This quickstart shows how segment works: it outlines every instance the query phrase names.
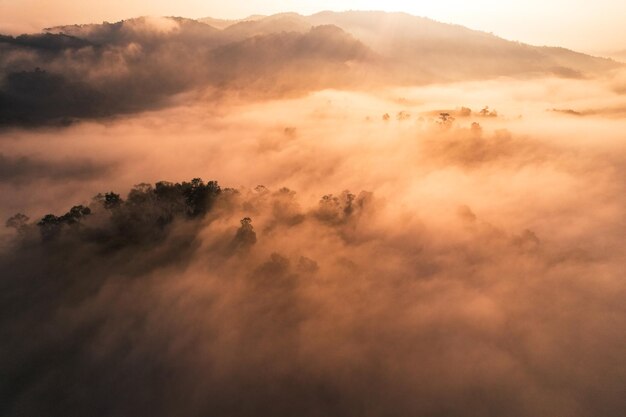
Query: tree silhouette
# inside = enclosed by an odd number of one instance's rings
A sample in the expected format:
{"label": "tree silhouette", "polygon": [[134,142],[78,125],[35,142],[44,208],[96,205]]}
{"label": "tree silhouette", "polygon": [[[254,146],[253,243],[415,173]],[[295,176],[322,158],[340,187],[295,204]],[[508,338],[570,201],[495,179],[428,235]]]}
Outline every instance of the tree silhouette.
{"label": "tree silhouette", "polygon": [[56,236],[60,232],[62,224],[60,221],[59,217],[52,214],[46,214],[37,224],[40,229],[41,236],[43,240],[49,240]]}
{"label": "tree silhouette", "polygon": [[498,115],[497,111],[495,110],[489,110],[489,106],[485,106],[479,113],[481,117],[497,117]]}
{"label": "tree silhouette", "polygon": [[70,224],[74,224],[78,222],[82,218],[86,216],[91,214],[91,209],[82,205],[74,206],[65,214],[58,219],[60,223]]}
{"label": "tree silhouette", "polygon": [[450,113],[446,112],[443,112],[439,114],[438,123],[444,126],[451,126],[455,119]]}
{"label": "tree silhouette", "polygon": [[29,219],[29,217],[21,213],[17,213],[6,221],[5,226],[9,228],[12,228],[18,231],[22,231],[27,227]]}
{"label": "tree silhouette", "polygon": [[[189,220],[204,216],[211,208],[215,200],[222,191],[217,182],[211,181],[205,184],[200,178],[195,178],[188,182],[176,183],[161,181],[153,186],[144,182],[133,187],[125,201],[114,191],[96,195],[90,207],[79,205],[74,206],[66,213],[60,216],[49,214],[43,217],[36,223],[44,240],[55,238],[62,230],[85,233],[87,238],[116,247],[151,241],[157,241],[167,235],[167,226],[176,219]],[[29,227],[27,217],[18,213],[6,222],[7,227],[19,229]],[[83,219],[92,214],[93,210],[106,213],[105,221],[92,224],[84,223]],[[248,221],[243,227],[244,231],[252,232],[252,226]]]}
{"label": "tree silhouette", "polygon": [[246,250],[250,248],[255,244],[257,240],[256,233],[252,225],[252,221],[250,217],[245,217],[240,221],[241,225],[237,231],[231,246],[236,250]]}
{"label": "tree silhouette", "polygon": [[399,121],[404,121],[410,119],[410,117],[411,117],[409,113],[405,111],[401,111],[397,113],[396,118]]}
{"label": "tree silhouette", "polygon": [[109,192],[104,194],[99,194],[94,197],[94,200],[102,204],[105,209],[112,210],[118,208],[123,202],[119,194],[113,192]]}

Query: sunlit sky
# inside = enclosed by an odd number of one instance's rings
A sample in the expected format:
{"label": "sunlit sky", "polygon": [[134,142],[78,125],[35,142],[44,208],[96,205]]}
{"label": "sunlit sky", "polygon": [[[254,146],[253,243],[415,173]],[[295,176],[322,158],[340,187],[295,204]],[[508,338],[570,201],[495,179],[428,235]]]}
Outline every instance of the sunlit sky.
{"label": "sunlit sky", "polygon": [[308,15],[323,10],[372,10],[401,11],[445,22],[456,23],[472,28],[494,33],[505,38],[540,45],[556,45],[589,52],[626,50],[626,0],[526,0],[522,1],[474,0],[434,0],[428,1],[376,0],[265,0],[261,1],[243,0],[18,0],[0,0],[0,33],[35,32],[44,27],[62,24],[113,21],[143,15],[171,15],[195,18],[207,16],[226,18],[240,18],[253,14],[268,14],[290,11]]}

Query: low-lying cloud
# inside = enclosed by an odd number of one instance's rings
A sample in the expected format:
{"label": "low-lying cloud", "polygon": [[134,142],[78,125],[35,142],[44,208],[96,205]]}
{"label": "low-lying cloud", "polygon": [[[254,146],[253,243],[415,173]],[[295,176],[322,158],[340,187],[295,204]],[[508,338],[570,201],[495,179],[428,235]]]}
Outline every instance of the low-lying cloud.
{"label": "low-lying cloud", "polygon": [[[619,416],[626,405],[619,390],[626,379],[622,349],[625,325],[623,268],[625,152],[619,134],[623,119],[572,118],[546,111],[543,88],[558,92],[560,106],[596,101],[603,93],[587,81],[546,80],[518,85],[512,80],[492,83],[381,91],[373,95],[326,90],[306,98],[257,102],[203,103],[100,124],[82,123],[61,130],[13,131],[12,155],[31,155],[36,148],[38,158],[3,157],[14,167],[44,165],[46,149],[55,149],[55,161],[77,161],[80,156],[97,155],[98,164],[115,163],[115,178],[95,169],[93,179],[74,182],[50,173],[64,164],[49,164],[45,182],[37,178],[44,168],[20,168],[9,174],[23,179],[13,202],[0,260],[2,296],[0,368],[7,377],[0,382],[1,411],[6,415],[295,415],[510,415],[522,417],[547,414]],[[516,102],[503,98],[523,95],[527,104],[520,118]],[[190,181],[193,172],[221,183]],[[486,92],[497,117],[484,113]],[[125,193],[124,188],[141,181],[149,181]]]}
{"label": "low-lying cloud", "polygon": [[27,156],[8,156],[0,153],[0,182],[17,185],[23,185],[26,183],[45,178],[50,181],[59,181],[70,180],[74,181],[87,180],[106,175],[111,170],[110,166],[101,165],[88,160],[62,160],[53,162],[47,159]]}
{"label": "low-lying cloud", "polygon": [[[615,73],[594,73],[611,64],[561,50],[529,47],[403,15],[322,14],[311,17],[276,16],[268,21],[238,23],[219,30],[191,20],[150,18],[110,24],[56,28],[54,34],[1,39],[0,143],[0,218],[6,221],[0,240],[0,415],[88,416],[384,416],[622,416],[624,408],[626,315],[624,274],[626,157],[624,113],[586,110],[625,108]],[[454,42],[469,35],[478,57],[492,45],[510,66],[486,73],[493,60],[462,68],[452,54]],[[447,37],[443,44],[422,44],[403,65],[395,59],[410,49],[403,39]],[[379,25],[406,19],[420,23],[376,42]],[[555,65],[580,71],[580,76],[555,70]],[[436,85],[421,71],[431,65]],[[414,79],[402,68],[415,63]]]}

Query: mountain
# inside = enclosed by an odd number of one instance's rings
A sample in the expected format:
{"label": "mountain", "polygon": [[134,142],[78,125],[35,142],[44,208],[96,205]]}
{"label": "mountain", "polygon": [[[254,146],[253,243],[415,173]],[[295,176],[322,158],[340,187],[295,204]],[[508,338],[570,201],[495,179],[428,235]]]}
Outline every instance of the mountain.
{"label": "mountain", "polygon": [[221,19],[217,18],[209,17],[198,19],[199,22],[207,24],[213,27],[221,30],[240,22],[260,20],[268,16],[264,15],[252,15],[242,19]]}
{"label": "mountain", "polygon": [[480,78],[527,73],[544,73],[568,77],[580,77],[609,70],[618,66],[616,62],[579,53],[562,48],[539,47],[506,40],[489,33],[469,29],[462,26],[437,22],[427,18],[414,16],[404,13],[393,13],[370,11],[328,12],[305,16],[294,13],[284,13],[240,21],[234,21],[223,29],[223,35],[232,40],[241,40],[249,37],[284,32],[305,32],[318,25],[334,25],[351,34],[385,59],[395,78],[410,82],[438,81],[462,79],[469,77]]}
{"label": "mountain", "polygon": [[[255,36],[286,32],[296,32],[303,33],[309,31],[314,25],[308,22],[305,17],[295,13],[283,13],[253,20],[246,20],[227,27],[223,31],[224,35],[233,40],[240,40]],[[324,23],[320,25],[328,25],[332,23]]]}
{"label": "mountain", "polygon": [[257,98],[298,94],[325,88],[368,88],[373,85],[392,86],[491,78],[501,76],[527,76],[591,77],[622,65],[612,60],[593,57],[561,48],[538,47],[505,40],[490,34],[403,13],[366,12],[322,12],[310,16],[288,13],[266,16],[255,16],[239,21],[228,21],[206,18],[201,21],[170,17],[143,17],[112,23],[62,26],[46,29],[43,33],[14,37],[0,35],[0,125],[66,123],[76,118],[102,117],[166,106],[170,97],[179,93],[211,87],[221,93],[231,91]]}
{"label": "mountain", "polygon": [[215,49],[211,55],[213,61],[221,63],[215,67],[219,72],[212,74],[212,80],[247,92],[254,91],[260,92],[269,90],[275,93],[290,94],[328,88],[356,88],[362,78],[357,73],[374,69],[377,56],[366,46],[338,27],[330,25],[314,27],[303,33],[293,32],[284,32],[253,36],[242,41],[231,43]]}
{"label": "mountain", "polygon": [[201,48],[220,47],[254,37],[285,33],[305,33],[317,26],[334,26],[340,28],[368,47],[384,61],[391,79],[400,84],[487,78],[496,76],[540,73],[568,77],[583,77],[603,72],[621,66],[613,60],[594,57],[561,48],[533,46],[503,39],[491,34],[404,13],[393,13],[370,11],[351,11],[347,12],[322,12],[308,16],[291,13],[282,13],[270,16],[255,15],[241,20],[228,20],[205,18],[196,21],[180,18],[152,18],[146,17],[119,22],[96,25],[66,26],[48,29],[48,33],[67,35],[99,44],[127,44],[133,41],[145,47],[157,42],[201,43]]}
{"label": "mountain", "polygon": [[190,42],[194,43],[200,39],[212,43],[219,38],[219,30],[209,25],[190,19],[170,17],[141,17],[112,23],[106,22],[99,24],[75,25],[60,26],[44,29],[45,33],[70,36],[88,41],[95,45],[126,45],[130,43],[136,43],[146,47],[155,43],[172,42]]}
{"label": "mountain", "polygon": [[404,13],[393,13],[370,11],[351,11],[347,12],[322,12],[307,17],[292,13],[281,14],[235,24],[226,28],[224,32],[236,33],[240,38],[275,32],[292,31],[304,32],[317,25],[334,25],[351,34],[385,59],[395,78],[408,82],[440,81],[470,78],[480,78],[527,73],[544,73],[570,77],[580,77],[616,68],[619,64],[611,60],[589,56],[561,48],[539,47],[506,40],[491,34]]}
{"label": "mountain", "polygon": [[355,76],[356,69],[364,73],[362,66],[374,60],[374,54],[358,40],[336,26],[319,26],[304,32],[280,32],[241,38],[191,19],[173,18],[140,18],[97,25],[80,25],[51,28],[43,34],[15,37],[0,36],[0,125],[41,125],[71,122],[75,119],[103,117],[161,107],[175,94],[212,87],[221,93],[232,91],[243,92],[249,97],[263,97],[303,93],[314,89],[354,87],[359,78]]}
{"label": "mountain", "polygon": [[614,59],[622,62],[626,62],[626,49],[623,50],[619,50],[610,52],[609,53],[605,55],[607,55]]}

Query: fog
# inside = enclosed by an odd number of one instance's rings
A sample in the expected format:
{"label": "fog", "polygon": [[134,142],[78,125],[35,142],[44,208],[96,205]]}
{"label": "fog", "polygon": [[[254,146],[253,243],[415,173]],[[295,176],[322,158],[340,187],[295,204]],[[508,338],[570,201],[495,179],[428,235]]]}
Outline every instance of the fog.
{"label": "fog", "polygon": [[370,416],[393,415],[440,416],[621,416],[626,408],[626,317],[625,296],[626,122],[623,72],[614,68],[599,75],[574,78],[544,74],[491,77],[450,82],[391,85],[387,82],[346,86],[271,89],[271,94],[203,84],[179,91],[158,106],[77,118],[71,123],[8,123],[0,135],[0,215],[9,222],[0,235],[0,415],[93,416],[153,415],[158,416]]}

